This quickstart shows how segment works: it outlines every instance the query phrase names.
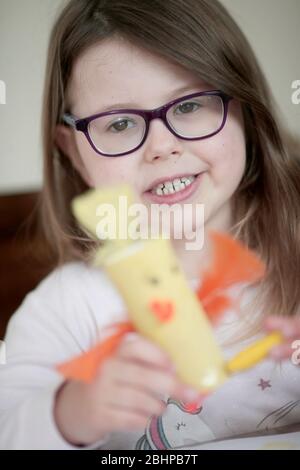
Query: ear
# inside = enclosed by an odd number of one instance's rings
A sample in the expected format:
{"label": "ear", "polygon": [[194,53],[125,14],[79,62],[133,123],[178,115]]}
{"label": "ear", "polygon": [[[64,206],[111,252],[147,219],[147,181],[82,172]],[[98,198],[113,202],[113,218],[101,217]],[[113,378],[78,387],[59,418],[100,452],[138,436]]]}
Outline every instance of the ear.
{"label": "ear", "polygon": [[55,133],[55,143],[57,147],[65,156],[69,158],[72,164],[89,187],[91,184],[89,176],[78,149],[75,139],[74,134],[74,130],[64,125],[60,124],[56,126]]}

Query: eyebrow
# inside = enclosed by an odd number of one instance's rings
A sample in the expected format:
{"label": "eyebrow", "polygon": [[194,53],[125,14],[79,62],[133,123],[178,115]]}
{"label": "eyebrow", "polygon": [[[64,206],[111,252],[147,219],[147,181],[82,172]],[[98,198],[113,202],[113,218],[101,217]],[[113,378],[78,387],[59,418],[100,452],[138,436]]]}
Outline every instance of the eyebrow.
{"label": "eyebrow", "polygon": [[[163,104],[168,102],[171,101],[176,98],[177,95],[190,91],[194,89],[200,92],[202,91],[203,85],[191,85],[187,86],[184,86],[172,91],[167,97]],[[100,108],[100,112],[104,112],[119,109],[139,109],[139,105],[135,103],[129,102],[124,102],[122,103],[116,103],[105,106]]]}

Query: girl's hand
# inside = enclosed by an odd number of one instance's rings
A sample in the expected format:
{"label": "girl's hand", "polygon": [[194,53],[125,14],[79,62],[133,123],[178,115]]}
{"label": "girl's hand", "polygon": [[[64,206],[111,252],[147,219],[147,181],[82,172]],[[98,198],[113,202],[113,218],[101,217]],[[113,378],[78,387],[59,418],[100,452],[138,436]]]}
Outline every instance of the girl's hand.
{"label": "girl's hand", "polygon": [[101,367],[95,380],[90,384],[75,381],[67,382],[58,390],[54,411],[54,415],[58,429],[64,438],[71,443],[77,445],[91,445],[111,432],[137,430],[145,427],[150,416],[162,414],[166,406],[161,397],[167,395],[181,401],[194,401],[201,395],[178,382],[168,357],[157,346],[143,338],[138,337],[129,341],[125,339],[121,344],[115,355],[107,360]]}
{"label": "girl's hand", "polygon": [[269,354],[269,357],[279,361],[286,358],[292,359],[298,355],[300,364],[300,317],[292,318],[275,316],[271,316],[266,319],[265,324],[266,330],[270,332],[275,330],[280,332],[284,338],[284,342],[281,344],[273,348],[272,349]]}

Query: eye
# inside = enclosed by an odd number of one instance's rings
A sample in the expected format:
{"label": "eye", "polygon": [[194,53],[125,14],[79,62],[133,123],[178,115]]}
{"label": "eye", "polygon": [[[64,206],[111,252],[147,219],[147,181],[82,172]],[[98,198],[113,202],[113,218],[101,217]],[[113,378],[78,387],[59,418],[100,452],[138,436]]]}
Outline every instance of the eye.
{"label": "eye", "polygon": [[119,133],[127,130],[135,126],[135,122],[129,119],[125,118],[120,118],[108,126],[108,131],[110,131],[110,130],[114,133]]}
{"label": "eye", "polygon": [[171,272],[174,273],[175,273],[179,272],[179,266],[177,265],[173,265],[171,268]]}
{"label": "eye", "polygon": [[158,285],[160,282],[158,278],[153,276],[153,277],[148,278],[148,281],[153,285]]}
{"label": "eye", "polygon": [[188,101],[178,105],[175,109],[175,114],[188,114],[195,111],[201,107],[199,103],[193,102],[188,102]]}

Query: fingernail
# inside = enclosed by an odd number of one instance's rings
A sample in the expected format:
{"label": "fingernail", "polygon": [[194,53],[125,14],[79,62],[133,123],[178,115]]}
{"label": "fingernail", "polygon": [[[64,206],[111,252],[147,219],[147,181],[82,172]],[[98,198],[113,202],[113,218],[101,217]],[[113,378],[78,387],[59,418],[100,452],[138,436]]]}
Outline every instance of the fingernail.
{"label": "fingernail", "polygon": [[191,402],[196,401],[199,397],[200,393],[193,389],[186,389],[184,393],[185,397],[186,400]]}

